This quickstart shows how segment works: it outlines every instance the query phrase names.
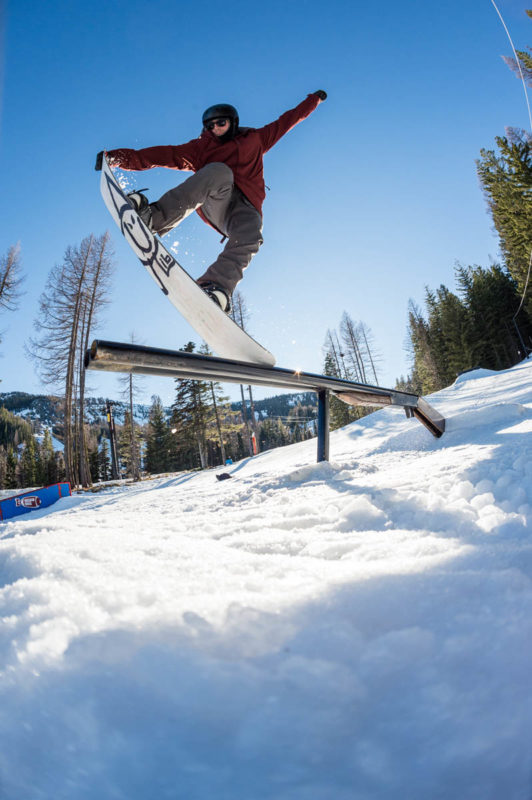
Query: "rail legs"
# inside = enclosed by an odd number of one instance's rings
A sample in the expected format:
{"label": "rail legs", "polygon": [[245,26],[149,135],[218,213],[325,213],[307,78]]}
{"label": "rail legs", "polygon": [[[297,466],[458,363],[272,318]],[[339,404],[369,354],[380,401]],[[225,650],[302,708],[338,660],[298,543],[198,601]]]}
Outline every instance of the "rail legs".
{"label": "rail legs", "polygon": [[318,397],[318,430],[317,461],[329,461],[329,408],[330,404],[329,391],[325,389],[317,391]]}

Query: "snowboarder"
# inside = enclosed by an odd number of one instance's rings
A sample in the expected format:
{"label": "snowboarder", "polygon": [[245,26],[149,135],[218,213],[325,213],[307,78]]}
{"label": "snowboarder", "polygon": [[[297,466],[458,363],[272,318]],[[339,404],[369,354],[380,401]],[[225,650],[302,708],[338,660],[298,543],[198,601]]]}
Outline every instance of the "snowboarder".
{"label": "snowboarder", "polygon": [[[262,206],[265,196],[263,172],[263,156],[284,134],[309,115],[327,96],[323,90],[318,90],[273,122],[261,128],[240,127],[238,112],[232,105],[219,104],[209,107],[202,116],[203,129],[199,137],[181,145],[158,146],[141,149],[117,149],[106,152],[111,166],[133,171],[161,167],[191,171],[196,173],[153,203],[140,191],[131,192],[128,196],[144,223],[154,232],[162,236],[174,228],[194,210],[228,240],[224,249],[197,282],[227,314],[231,309],[231,296],[244,271],[262,243]],[[97,155],[96,170],[102,167],[103,151]]]}

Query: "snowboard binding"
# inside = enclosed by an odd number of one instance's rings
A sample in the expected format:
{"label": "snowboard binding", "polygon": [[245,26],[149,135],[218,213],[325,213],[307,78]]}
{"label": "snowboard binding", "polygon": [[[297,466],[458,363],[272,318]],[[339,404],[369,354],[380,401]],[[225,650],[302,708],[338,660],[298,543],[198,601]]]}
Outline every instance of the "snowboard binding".
{"label": "snowboard binding", "polygon": [[226,314],[230,314],[232,309],[231,296],[228,291],[218,285],[211,282],[207,282],[199,284],[203,290]]}
{"label": "snowboard binding", "polygon": [[152,223],[152,211],[147,197],[142,193],[148,189],[142,189],[126,194],[127,198],[134,209],[145,225],[153,232]]}

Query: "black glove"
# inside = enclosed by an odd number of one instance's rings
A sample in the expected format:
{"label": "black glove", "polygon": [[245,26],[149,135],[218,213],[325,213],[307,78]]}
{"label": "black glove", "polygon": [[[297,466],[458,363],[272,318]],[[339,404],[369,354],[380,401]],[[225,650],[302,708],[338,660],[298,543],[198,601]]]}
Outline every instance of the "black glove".
{"label": "black glove", "polygon": [[313,93],[315,94],[323,101],[327,99],[327,93],[323,90],[318,90]]}
{"label": "black glove", "polygon": [[97,155],[96,158],[95,169],[96,171],[100,171],[102,170],[102,166],[104,151],[100,151]]}

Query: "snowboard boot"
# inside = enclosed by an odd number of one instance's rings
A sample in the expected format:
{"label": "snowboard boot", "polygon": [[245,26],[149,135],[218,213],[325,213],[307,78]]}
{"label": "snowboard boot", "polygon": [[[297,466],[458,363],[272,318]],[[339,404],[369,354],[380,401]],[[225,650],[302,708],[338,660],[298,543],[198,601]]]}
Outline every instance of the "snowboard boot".
{"label": "snowboard boot", "polygon": [[126,195],[129,201],[138,215],[149,230],[153,232],[152,223],[152,211],[148,199],[142,192],[146,190],[132,192]]}
{"label": "snowboard boot", "polygon": [[200,283],[199,285],[208,296],[219,305],[219,306],[226,314],[230,314],[232,309],[231,302],[231,295],[227,290],[220,286],[211,282]]}

